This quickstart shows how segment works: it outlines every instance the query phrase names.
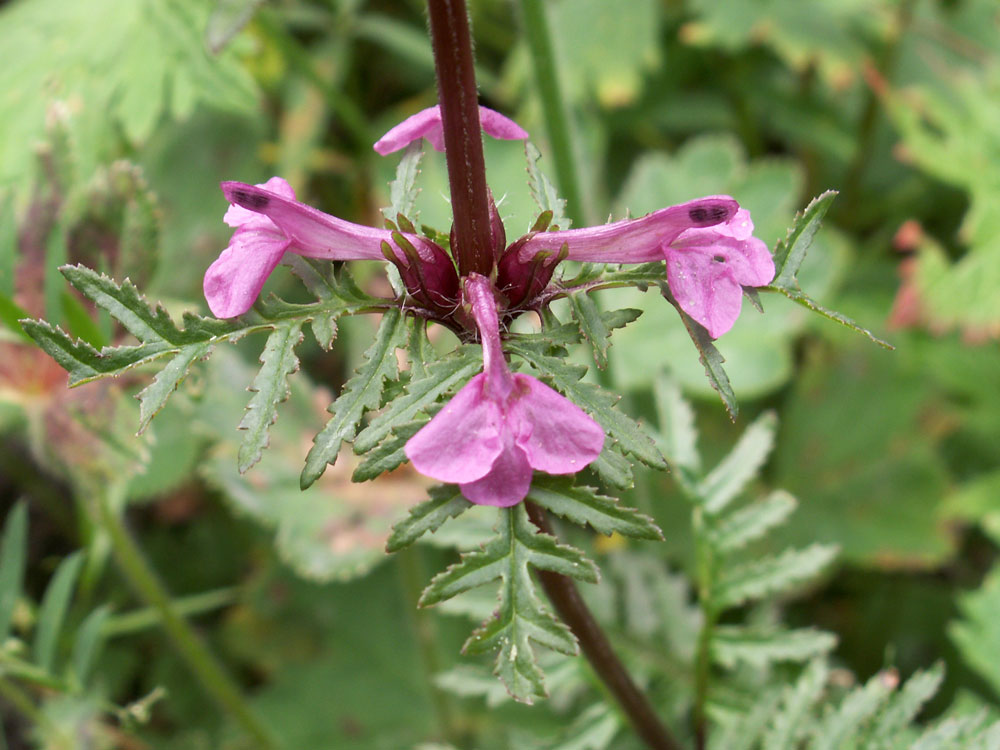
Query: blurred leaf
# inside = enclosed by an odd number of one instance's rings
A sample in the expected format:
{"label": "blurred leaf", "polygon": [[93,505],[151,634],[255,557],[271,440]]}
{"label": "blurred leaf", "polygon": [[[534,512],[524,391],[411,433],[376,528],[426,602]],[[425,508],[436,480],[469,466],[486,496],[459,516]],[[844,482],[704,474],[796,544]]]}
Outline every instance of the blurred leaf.
{"label": "blurred leaf", "polygon": [[949,627],[949,635],[959,649],[965,662],[990,684],[996,694],[1000,697],[1000,661],[995,657],[1000,651],[1000,618],[996,617],[1000,609],[1000,569],[994,568],[978,590],[962,594],[958,599],[958,605],[963,617]]}
{"label": "blurred leaf", "polygon": [[756,476],[773,448],[777,421],[776,415],[770,411],[764,413],[742,433],[736,445],[700,483],[698,491],[706,511],[711,514],[719,514],[742,491],[747,483]]}
{"label": "blurred leaf", "polygon": [[824,660],[817,659],[810,663],[794,683],[784,688],[780,705],[765,734],[761,746],[763,750],[789,750],[800,746],[799,738],[804,735],[809,724],[808,720],[814,703],[819,700],[824,691],[829,674],[829,667]]}
{"label": "blurred leaf", "polygon": [[599,575],[593,563],[572,547],[560,544],[552,537],[539,532],[529,520],[523,503],[508,509],[501,509],[497,535],[479,550],[464,554],[460,562],[434,577],[421,598],[421,606],[428,606],[500,578],[501,583],[499,608],[495,617],[483,623],[466,642],[464,649],[467,653],[496,652],[495,672],[516,700],[527,703],[546,696],[542,673],[537,664],[532,642],[569,655],[577,653],[576,641],[566,626],[549,614],[538,597],[528,569],[529,565],[590,582],[596,582]]}
{"label": "blurred leaf", "polygon": [[75,632],[73,646],[71,665],[73,677],[82,685],[88,680],[92,668],[99,653],[105,637],[103,631],[104,626],[111,614],[111,605],[105,604],[92,611],[83,621]]}
{"label": "blurred leaf", "polygon": [[6,518],[0,549],[0,641],[6,640],[21,590],[26,563],[28,522],[27,507],[23,500],[15,505]]}
{"label": "blurred leaf", "polygon": [[697,449],[697,432],[694,422],[694,412],[690,405],[682,396],[676,380],[662,373],[654,382],[654,391],[659,427],[659,433],[662,437],[663,453],[673,468],[696,474],[700,469],[700,459]]}
{"label": "blurred leaf", "polygon": [[47,587],[40,606],[33,648],[34,661],[41,668],[49,672],[53,671],[56,649],[63,623],[84,559],[83,551],[77,551],[63,560],[60,564]]}
{"label": "blurred leaf", "polygon": [[810,628],[804,628],[792,630],[776,629],[762,631],[740,626],[718,626],[714,631],[712,643],[712,657],[715,662],[730,669],[742,662],[756,669],[762,670],[772,663],[786,661],[806,661],[832,650],[836,646],[837,638],[832,634]]}
{"label": "blurred leaf", "polygon": [[263,451],[269,443],[269,428],[277,419],[277,405],[288,398],[290,391],[285,379],[299,370],[299,361],[294,352],[295,347],[301,342],[303,337],[301,332],[303,320],[291,320],[277,326],[269,336],[259,361],[263,365],[249,388],[254,394],[246,408],[246,412],[238,427],[247,431],[240,446],[238,457],[239,472],[245,472],[260,460]]}
{"label": "blurred leaf", "polygon": [[812,200],[806,208],[797,215],[786,237],[777,244],[774,251],[774,258],[776,271],[773,283],[778,286],[793,286],[797,284],[796,279],[803,261],[823,218],[838,193],[834,190],[828,190]]}
{"label": "blurred leaf", "polygon": [[612,741],[622,728],[622,718],[605,701],[593,705],[581,711],[559,740],[553,744],[546,746],[546,750],[606,750]]}
{"label": "blurred leaf", "polygon": [[650,518],[633,509],[621,505],[613,498],[598,494],[596,490],[583,486],[575,486],[573,478],[539,476],[534,479],[527,498],[555,514],[582,525],[590,525],[594,530],[607,535],[616,533],[635,538],[660,541],[664,538],[662,532]]}
{"label": "blurred leaf", "polygon": [[263,4],[265,0],[216,0],[214,8],[209,18],[205,32],[206,44],[213,54],[219,54],[234,36],[240,32],[250,21],[255,13]]}
{"label": "blurred leaf", "polygon": [[722,610],[789,590],[818,577],[833,561],[837,553],[835,546],[815,544],[807,548],[787,550],[775,557],[759,559],[723,570],[713,592],[712,606]]}
{"label": "blurred leaf", "polygon": [[810,746],[814,750],[833,750],[859,744],[861,727],[886,703],[896,683],[881,673],[877,673],[863,686],[854,689],[846,695],[836,710],[829,711],[821,722],[814,729]]}
{"label": "blurred leaf", "polygon": [[419,139],[408,145],[404,151],[397,167],[396,177],[390,184],[390,206],[382,210],[386,219],[395,222],[400,214],[412,222],[416,222],[418,217],[413,213],[419,189],[416,184],[420,171],[420,165],[423,155],[423,139]]}
{"label": "blurred leaf", "polygon": [[762,537],[771,529],[784,523],[797,507],[797,501],[785,491],[777,490],[762,500],[751,503],[723,517],[717,525],[708,531],[714,548],[723,552],[732,552]]}
{"label": "blurred leaf", "polygon": [[925,705],[937,692],[944,678],[944,670],[942,664],[938,663],[930,669],[913,674],[900,689],[893,695],[888,704],[877,718],[868,739],[871,744],[882,742],[886,744],[898,740],[902,732],[909,728]]}
{"label": "blurred leaf", "polygon": [[564,229],[569,229],[572,223],[566,214],[566,201],[558,196],[557,190],[538,165],[543,155],[531,141],[525,141],[525,153],[527,161],[528,188],[540,212],[552,212],[550,227]]}

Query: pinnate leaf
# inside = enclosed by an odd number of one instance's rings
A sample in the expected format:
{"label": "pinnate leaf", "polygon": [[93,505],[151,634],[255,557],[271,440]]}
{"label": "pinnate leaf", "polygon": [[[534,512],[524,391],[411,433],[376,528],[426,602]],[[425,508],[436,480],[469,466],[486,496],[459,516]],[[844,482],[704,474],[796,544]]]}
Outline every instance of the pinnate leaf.
{"label": "pinnate leaf", "polygon": [[392,553],[409,546],[425,533],[434,532],[448,519],[456,517],[469,508],[470,504],[455,485],[444,485],[431,488],[429,499],[410,509],[408,517],[395,525],[386,544],[386,551]]}
{"label": "pinnate leaf", "polygon": [[796,499],[786,492],[779,490],[772,493],[765,499],[743,507],[726,516],[713,528],[709,532],[714,549],[727,553],[741,548],[750,542],[762,537],[771,529],[783,523],[797,506]]}
{"label": "pinnate leaf", "polygon": [[529,520],[523,504],[499,511],[498,533],[480,549],[463,555],[461,561],[436,576],[421,596],[421,605],[432,605],[499,578],[501,582],[499,608],[494,618],[483,623],[466,642],[464,650],[469,653],[497,652],[495,671],[515,699],[527,703],[546,695],[541,671],[537,664],[533,643],[570,655],[577,652],[576,642],[569,630],[546,610],[539,598],[528,565],[595,583],[598,578],[597,567],[578,550],[558,543],[553,537],[539,532]]}
{"label": "pinnate leaf", "polygon": [[778,629],[762,631],[738,626],[718,626],[713,634],[712,655],[715,662],[727,668],[733,668],[742,662],[761,670],[772,662],[805,661],[832,650],[836,644],[836,637],[829,633],[809,628],[790,630]]}
{"label": "pinnate leaf", "polygon": [[831,545],[815,544],[803,549],[790,549],[776,556],[761,559],[725,570],[721,575],[713,593],[712,605],[720,610],[741,605],[746,602],[785,592],[818,576],[835,558],[838,549]]}
{"label": "pinnate leaf", "polygon": [[755,476],[772,450],[777,419],[773,412],[766,412],[745,430],[732,450],[700,483],[698,493],[707,512],[714,514],[721,512],[744,488],[747,482]]}
{"label": "pinnate leaf", "polygon": [[572,477],[540,476],[534,480],[527,499],[532,501],[558,515],[581,525],[588,524],[598,532],[609,535],[615,533],[635,538],[662,541],[662,531],[650,518],[633,509],[621,505],[613,498],[602,495],[592,488],[574,485]]}

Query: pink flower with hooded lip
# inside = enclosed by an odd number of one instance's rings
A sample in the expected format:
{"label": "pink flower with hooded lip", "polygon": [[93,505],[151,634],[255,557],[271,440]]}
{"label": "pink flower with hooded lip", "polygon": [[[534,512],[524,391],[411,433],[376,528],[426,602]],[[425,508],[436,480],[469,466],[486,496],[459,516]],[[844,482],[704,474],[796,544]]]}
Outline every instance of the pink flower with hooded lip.
{"label": "pink flower with hooded lip", "polygon": [[749,212],[728,196],[710,196],[656,211],[641,218],[578,229],[539,233],[529,238],[518,250],[518,260],[524,266],[539,252],[558,252],[565,244],[570,260],[609,263],[641,263],[666,259],[667,284],[682,310],[707,329],[711,338],[717,338],[732,328],[741,310],[743,287],[761,287],[772,281],[775,271],[772,257],[764,242],[752,236],[754,227]]}
{"label": "pink flower with hooded lip", "polygon": [[443,482],[458,483],[463,495],[473,503],[508,508],[524,500],[530,488],[533,469],[552,474],[574,474],[596,459],[603,449],[604,431],[591,417],[570,401],[529,374],[511,373],[505,361],[500,341],[498,313],[492,283],[487,278],[474,273],[465,279],[465,294],[480,333],[483,348],[484,372],[472,378],[429,423],[408,441],[404,450],[418,472]]}
{"label": "pink flower with hooded lip", "polygon": [[400,232],[406,243],[405,250],[398,245],[391,230],[357,225],[330,215],[297,201],[290,185],[280,177],[273,177],[266,183],[254,186],[238,182],[222,182],[221,187],[230,205],[223,220],[236,229],[227,248],[205,273],[203,289],[212,313],[219,318],[235,317],[248,311],[258,296],[267,278],[287,252],[328,260],[386,260],[384,244],[405,272],[420,266],[420,277],[428,281],[434,289],[415,291],[427,294],[438,293],[443,306],[448,307],[447,296],[457,297],[458,281],[452,261],[442,249],[426,238]]}
{"label": "pink flower with hooded lip", "polygon": [[[376,152],[384,156],[404,148],[412,142],[425,137],[435,150],[441,152],[445,151],[442,121],[439,106],[434,106],[416,113],[388,131],[373,147]],[[479,106],[481,129],[492,137],[503,140],[526,140],[530,136],[515,122],[488,107]]]}

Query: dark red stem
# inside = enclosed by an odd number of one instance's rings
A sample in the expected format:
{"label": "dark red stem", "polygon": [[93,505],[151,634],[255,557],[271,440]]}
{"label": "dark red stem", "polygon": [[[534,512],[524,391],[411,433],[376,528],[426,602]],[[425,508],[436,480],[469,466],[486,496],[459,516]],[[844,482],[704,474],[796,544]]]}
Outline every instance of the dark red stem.
{"label": "dark red stem", "polygon": [[428,0],[432,47],[434,54],[454,220],[452,249],[461,277],[476,272],[488,277],[492,275],[495,261],[492,249],[489,207],[471,37],[465,0]]}
{"label": "dark red stem", "polygon": [[[548,597],[562,620],[567,624],[578,640],[584,654],[599,677],[615,697],[637,733],[652,750],[681,750],[681,746],[662,723],[645,696],[634,682],[614,652],[605,634],[582,599],[573,580],[561,574],[539,570],[537,574]],[[544,533],[554,535],[544,510],[531,502],[525,503],[530,520]]]}

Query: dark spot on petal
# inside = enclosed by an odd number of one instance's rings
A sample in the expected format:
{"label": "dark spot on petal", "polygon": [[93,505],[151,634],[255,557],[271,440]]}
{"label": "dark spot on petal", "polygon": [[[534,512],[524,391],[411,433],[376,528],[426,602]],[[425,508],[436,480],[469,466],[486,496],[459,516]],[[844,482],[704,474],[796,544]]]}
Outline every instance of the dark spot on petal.
{"label": "dark spot on petal", "polygon": [[720,255],[716,255],[713,257],[713,261],[718,263],[722,263],[726,262],[726,258]]}
{"label": "dark spot on petal", "polygon": [[270,200],[267,196],[257,193],[253,193],[243,190],[237,189],[232,192],[233,201],[238,205],[249,210],[259,212],[268,206]]}
{"label": "dark spot on petal", "polygon": [[728,207],[722,204],[717,204],[713,205],[696,207],[689,210],[689,217],[696,225],[707,226],[717,224],[729,218],[729,211]]}

